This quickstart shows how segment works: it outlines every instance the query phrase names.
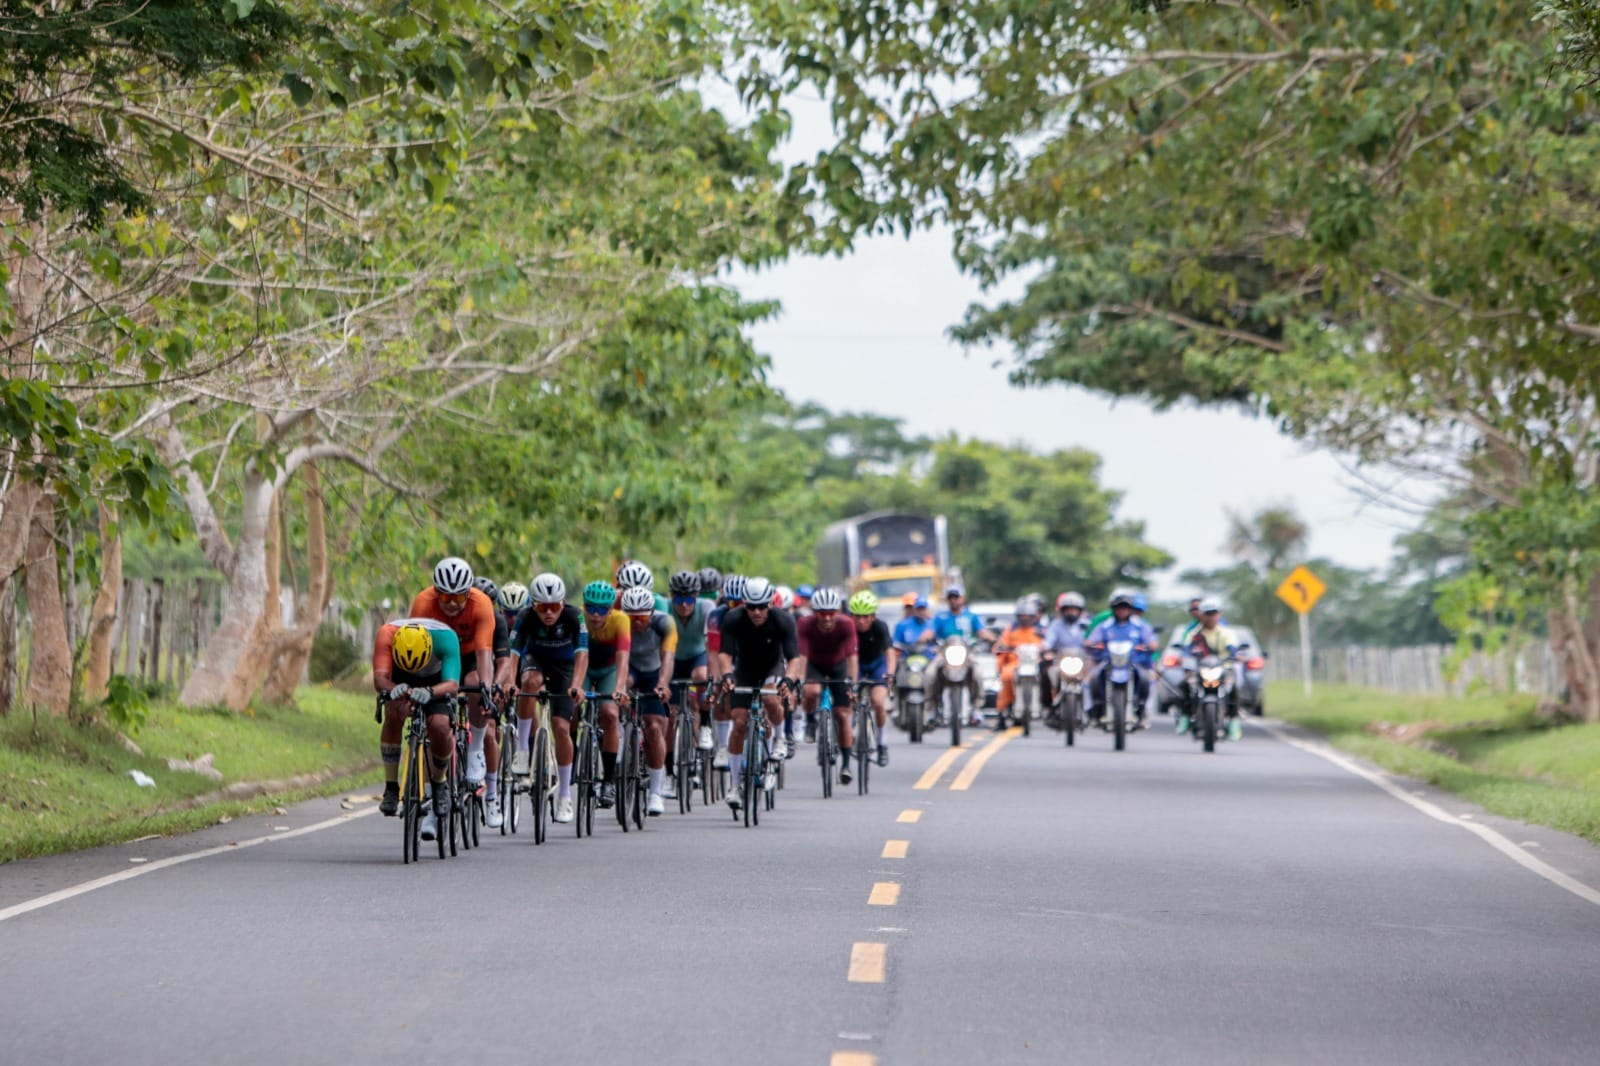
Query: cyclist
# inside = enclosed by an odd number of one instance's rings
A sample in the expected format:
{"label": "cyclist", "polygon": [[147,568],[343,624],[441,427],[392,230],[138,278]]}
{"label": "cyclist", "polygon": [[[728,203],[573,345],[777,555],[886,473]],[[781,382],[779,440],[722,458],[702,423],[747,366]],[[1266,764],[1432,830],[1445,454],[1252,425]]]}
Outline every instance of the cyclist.
{"label": "cyclist", "polygon": [[[727,613],[721,629],[722,643],[718,653],[719,671],[728,687],[765,688],[778,684],[797,685],[799,678],[798,642],[794,619],[769,607],[773,589],[766,578],[756,577],[741,582],[742,587],[728,592],[731,598],[736,597],[744,602]],[[727,764],[732,781],[738,781],[743,767],[742,751],[750,710],[755,701],[752,693],[732,693],[733,720],[728,745]],[[782,733],[783,705],[777,695],[762,695],[760,703],[772,728],[774,758],[784,758]],[[728,791],[728,805],[736,811],[741,807],[740,790],[735,786]]]}
{"label": "cyclist", "polygon": [[492,686],[495,678],[496,634],[497,611],[493,601],[475,586],[471,568],[462,558],[449,557],[440,561],[433,571],[433,584],[414,597],[410,613],[412,617],[433,619],[450,627],[458,638],[462,663],[462,687],[468,691],[468,719],[471,733],[465,775],[471,787],[485,789],[485,816],[490,827],[499,828],[502,818],[498,797],[498,739],[488,727],[489,721],[481,692],[471,691],[479,685]]}
{"label": "cyclist", "polygon": [[535,696],[547,692],[559,780],[555,822],[570,823],[576,810],[571,791],[574,751],[572,728],[577,702],[583,700],[588,672],[588,636],[582,611],[566,603],[566,585],[552,572],[536,576],[529,590],[531,604],[519,616],[512,650],[519,666],[518,746],[513,758],[513,773],[525,777],[530,771],[530,745],[536,709]]}
{"label": "cyclist", "polygon": [[675,790],[668,794],[666,767],[670,718],[669,704],[678,638],[677,629],[669,614],[654,610],[654,595],[644,586],[634,586],[621,594],[620,607],[629,619],[632,640],[629,661],[634,679],[634,687],[641,695],[638,709],[645,732],[645,756],[649,779],[647,810],[648,816],[660,816],[664,811],[664,798],[676,798]]}
{"label": "cyclist", "polygon": [[879,602],[877,596],[867,589],[854,594],[847,604],[856,629],[860,679],[873,682],[870,696],[877,727],[877,759],[879,767],[886,767],[888,762],[886,739],[888,685],[896,673],[899,653],[892,640],[888,625],[877,616]]}
{"label": "cyclist", "polygon": [[604,777],[598,796],[598,807],[608,809],[614,804],[617,757],[620,746],[619,713],[618,702],[626,697],[629,672],[629,655],[631,648],[631,626],[626,615],[615,607],[618,593],[612,585],[603,581],[594,581],[585,586],[582,595],[586,620],[589,631],[589,665],[588,684],[591,691],[601,694],[599,705],[599,719]]}
{"label": "cyclist", "polygon": [[1133,615],[1133,595],[1119,590],[1110,600],[1112,616],[1094,628],[1085,641],[1085,647],[1101,666],[1091,683],[1095,706],[1103,708],[1106,704],[1106,688],[1109,671],[1103,667],[1108,659],[1107,643],[1113,641],[1128,641],[1133,644],[1132,677],[1135,686],[1134,703],[1137,717],[1136,728],[1146,728],[1146,704],[1148,697],[1148,673],[1151,663],[1150,653],[1156,650],[1155,634],[1148,624]]}
{"label": "cyclist", "polygon": [[1014,624],[1002,634],[995,646],[1000,675],[1000,690],[997,697],[995,732],[1003,730],[1016,698],[1017,648],[1025,644],[1044,645],[1045,639],[1039,628],[1039,614],[1035,598],[1026,596],[1016,602]]}
{"label": "cyclist", "polygon": [[808,583],[799,585],[795,592],[794,612],[797,618],[811,613],[811,602],[816,590],[813,585]]}
{"label": "cyclist", "polygon": [[700,595],[714,603],[718,600],[723,583],[723,577],[719,570],[714,567],[707,566],[700,569],[698,573],[700,584]]}
{"label": "cyclist", "polygon": [[[707,622],[714,605],[712,601],[699,596],[702,587],[700,575],[692,571],[680,571],[669,578],[672,613],[677,635],[677,647],[672,677],[704,684],[709,678],[707,639]],[[689,689],[688,704],[697,724],[697,748],[705,751],[714,750],[713,730],[702,716],[699,692]]]}
{"label": "cyclist", "polygon": [[[510,654],[510,632],[514,619],[507,619],[499,604],[500,588],[493,580],[479,575],[474,582],[474,587],[485,594],[495,608],[494,662],[495,666],[493,685],[495,699],[498,704],[503,693],[511,691],[515,683],[515,664]],[[496,822],[492,827],[499,828]]]}
{"label": "cyclist", "polygon": [[639,562],[630,560],[623,563],[616,571],[616,589],[619,597],[630,588],[641,587],[652,592],[655,609],[666,614],[670,609],[670,603],[667,598],[654,593],[654,576],[650,568]]}
{"label": "cyclist", "polygon": [[517,618],[522,610],[527,607],[529,600],[529,589],[520,583],[513,582],[501,587],[498,599],[498,605],[509,632],[514,631]]}
{"label": "cyclist", "polygon": [[[1222,623],[1220,602],[1206,599],[1199,606],[1200,621],[1198,625],[1188,628],[1184,638],[1183,651],[1197,659],[1214,655],[1228,662],[1235,675],[1235,682],[1226,707],[1228,739],[1237,741],[1242,738],[1242,726],[1238,717],[1237,696],[1242,670],[1237,657],[1244,646],[1232,629]],[[1179,716],[1176,732],[1181,735],[1189,729],[1192,719],[1187,712]],[[1193,677],[1186,676],[1187,697],[1194,697]],[[1185,700],[1185,712],[1191,705],[1191,701]]]}
{"label": "cyclist", "polygon": [[853,748],[851,711],[855,684],[859,677],[857,629],[853,621],[839,618],[844,601],[837,589],[826,587],[817,590],[812,602],[813,614],[800,620],[796,629],[799,657],[804,673],[803,706],[808,719],[816,714],[824,683],[828,686],[832,699],[832,712],[836,722],[841,754],[840,782],[846,785],[851,782],[850,760]]}
{"label": "cyclist", "polygon": [[[709,660],[709,674],[712,680],[720,680],[726,672],[721,668],[721,624],[729,612],[742,604],[745,591],[745,577],[735,574],[726,576],[720,587],[721,601],[707,616],[707,644]],[[723,770],[728,767],[729,743],[733,726],[733,716],[725,701],[719,701],[713,716],[715,749],[712,767]]]}
{"label": "cyclist", "polygon": [[426,722],[433,804],[420,829],[424,840],[435,839],[438,818],[448,815],[448,791],[444,786],[454,742],[449,700],[458,690],[461,673],[459,642],[452,628],[433,619],[409,618],[384,624],[376,635],[373,656],[374,689],[384,698],[384,715],[380,735],[380,753],[386,781],[379,809],[384,816],[394,816],[398,812],[399,796],[398,771],[401,758],[404,725],[412,704],[428,707]]}

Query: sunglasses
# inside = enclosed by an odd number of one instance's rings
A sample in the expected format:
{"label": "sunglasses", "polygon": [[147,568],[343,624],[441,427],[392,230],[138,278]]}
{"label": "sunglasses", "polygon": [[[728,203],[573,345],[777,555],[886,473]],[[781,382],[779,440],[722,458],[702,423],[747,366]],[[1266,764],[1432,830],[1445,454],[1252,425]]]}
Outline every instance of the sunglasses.
{"label": "sunglasses", "polygon": [[815,612],[817,617],[822,618],[832,618],[837,617],[838,612],[834,610],[819,610]]}
{"label": "sunglasses", "polygon": [[677,596],[672,598],[672,602],[676,605],[684,606],[689,605],[694,605],[697,601],[696,596]]}
{"label": "sunglasses", "polygon": [[464,606],[469,600],[469,593],[451,594],[446,594],[440,593],[438,599],[442,605],[451,606]]}
{"label": "sunglasses", "polygon": [[770,610],[770,605],[766,605],[746,604],[745,608],[747,612],[766,612]]}
{"label": "sunglasses", "polygon": [[604,616],[609,615],[611,611],[611,607],[598,607],[590,605],[585,605],[585,613],[596,616]]}

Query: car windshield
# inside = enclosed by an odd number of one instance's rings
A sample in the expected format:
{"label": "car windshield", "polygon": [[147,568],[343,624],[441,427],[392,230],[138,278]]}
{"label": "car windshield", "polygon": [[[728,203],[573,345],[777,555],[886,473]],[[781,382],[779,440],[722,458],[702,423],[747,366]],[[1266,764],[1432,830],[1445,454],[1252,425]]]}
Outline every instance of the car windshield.
{"label": "car windshield", "polygon": [[898,600],[908,593],[923,596],[931,601],[935,598],[932,577],[905,577],[880,580],[869,580],[870,587],[880,600]]}

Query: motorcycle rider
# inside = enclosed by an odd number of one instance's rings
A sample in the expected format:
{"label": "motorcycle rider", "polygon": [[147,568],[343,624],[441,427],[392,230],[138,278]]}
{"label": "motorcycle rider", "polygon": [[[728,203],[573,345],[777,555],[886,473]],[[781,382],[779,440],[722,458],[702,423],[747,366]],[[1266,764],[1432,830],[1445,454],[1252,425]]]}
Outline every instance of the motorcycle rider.
{"label": "motorcycle rider", "polygon": [[1084,644],[1100,666],[1090,685],[1095,705],[1102,708],[1106,705],[1109,655],[1107,644],[1114,641],[1128,641],[1134,645],[1131,663],[1134,692],[1133,704],[1137,719],[1135,728],[1146,728],[1146,705],[1149,693],[1148,671],[1151,665],[1151,653],[1157,650],[1155,634],[1148,624],[1134,616],[1133,595],[1125,591],[1117,591],[1111,598],[1111,616],[1093,628]]}
{"label": "motorcycle rider", "polygon": [[1016,603],[1014,624],[1001,635],[995,647],[1000,673],[1000,688],[997,699],[997,716],[994,728],[996,732],[1004,730],[1011,708],[1015,705],[1018,658],[1015,649],[1025,644],[1044,646],[1044,636],[1039,627],[1039,611],[1033,596],[1025,596]]}
{"label": "motorcycle rider", "polygon": [[920,653],[932,656],[932,646],[935,642],[933,622],[928,617],[928,600],[921,596],[914,596],[906,616],[896,623],[893,632],[894,645],[904,654]]}
{"label": "motorcycle rider", "polygon": [[[979,639],[992,641],[996,639],[994,631],[984,626],[979,616],[967,607],[964,589],[958,585],[953,585],[945,592],[947,608],[933,619],[935,640],[942,644],[951,637],[958,636],[970,644]],[[968,670],[967,683],[970,699],[970,719],[968,724],[975,725],[982,724],[978,712],[982,699],[980,685],[976,670]],[[936,666],[931,672],[928,694],[929,701],[937,712],[942,706],[942,696],[944,689],[943,671]]]}
{"label": "motorcycle rider", "polygon": [[[1228,662],[1235,675],[1235,681],[1229,696],[1226,711],[1228,722],[1228,739],[1239,740],[1242,736],[1242,726],[1238,716],[1237,695],[1242,678],[1238,654],[1243,647],[1234,631],[1222,623],[1220,603],[1214,599],[1204,601],[1199,605],[1200,622],[1186,631],[1183,649],[1185,653],[1198,659],[1213,655]],[[1190,728],[1191,716],[1188,712],[1196,695],[1191,674],[1185,677],[1186,692],[1185,713],[1180,714],[1176,731],[1180,736]]]}
{"label": "motorcycle rider", "polygon": [[[1047,654],[1052,661],[1062,653],[1071,652],[1081,652],[1089,627],[1084,614],[1085,600],[1081,593],[1074,591],[1060,593],[1056,602],[1057,613],[1046,628],[1044,638]],[[1046,706],[1050,707],[1049,716],[1053,719],[1055,715],[1055,679],[1051,670],[1045,672],[1046,682]]]}

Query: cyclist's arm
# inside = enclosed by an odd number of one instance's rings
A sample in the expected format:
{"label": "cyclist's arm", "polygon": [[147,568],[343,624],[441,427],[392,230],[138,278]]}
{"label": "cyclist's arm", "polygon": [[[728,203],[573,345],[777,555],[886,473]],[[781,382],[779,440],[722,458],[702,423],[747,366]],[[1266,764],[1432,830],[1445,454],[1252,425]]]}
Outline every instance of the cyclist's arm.
{"label": "cyclist's arm", "polygon": [[582,691],[586,691],[589,659],[589,655],[586,645],[576,652],[574,660],[573,675],[573,686]]}
{"label": "cyclist's arm", "polygon": [[488,684],[495,676],[493,652],[491,648],[481,647],[475,652],[475,666],[479,679],[479,684]]}
{"label": "cyclist's arm", "polygon": [[455,695],[460,690],[461,668],[461,656],[459,642],[454,632],[449,630],[442,630],[435,633],[434,640],[435,652],[441,663],[439,680],[428,687],[435,697],[445,697]]}
{"label": "cyclist's arm", "polygon": [[846,674],[848,679],[852,685],[857,684],[860,679],[860,674],[859,653],[853,653],[847,657],[846,664]]}
{"label": "cyclist's arm", "polygon": [[392,679],[392,639],[398,628],[390,623],[379,628],[375,641],[373,655],[373,675],[375,692],[386,693],[394,687]]}

